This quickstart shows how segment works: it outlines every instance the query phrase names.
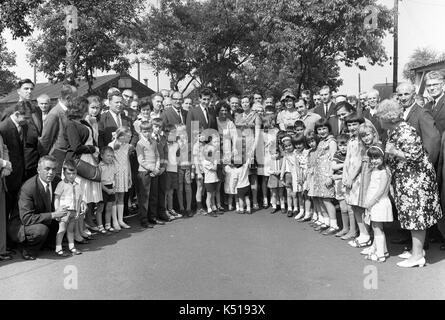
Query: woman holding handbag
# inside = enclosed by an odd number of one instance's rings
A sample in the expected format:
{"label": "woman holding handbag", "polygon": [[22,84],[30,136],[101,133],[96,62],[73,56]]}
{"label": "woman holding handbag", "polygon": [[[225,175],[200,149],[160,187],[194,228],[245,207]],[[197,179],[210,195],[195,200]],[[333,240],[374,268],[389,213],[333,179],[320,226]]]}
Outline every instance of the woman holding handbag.
{"label": "woman holding handbag", "polygon": [[[74,102],[73,107],[67,112],[68,120],[66,126],[66,132],[68,144],[68,149],[66,159],[71,159],[75,160],[78,166],[78,176],[79,182],[83,187],[84,193],[83,200],[88,206],[88,211],[92,214],[95,206],[98,206],[97,210],[101,210],[102,200],[102,190],[100,182],[100,176],[95,178],[90,174],[85,174],[84,171],[98,171],[98,165],[97,158],[99,150],[96,142],[94,138],[94,130],[90,123],[92,114],[89,111],[89,121],[82,119],[87,110],[91,104],[85,97],[79,97]],[[91,234],[85,229],[84,218],[82,215],[79,219],[76,229],[75,240],[79,243],[88,243],[84,238],[89,239]],[[92,223],[92,217],[89,222],[90,227]],[[89,170],[81,170],[86,168]]]}

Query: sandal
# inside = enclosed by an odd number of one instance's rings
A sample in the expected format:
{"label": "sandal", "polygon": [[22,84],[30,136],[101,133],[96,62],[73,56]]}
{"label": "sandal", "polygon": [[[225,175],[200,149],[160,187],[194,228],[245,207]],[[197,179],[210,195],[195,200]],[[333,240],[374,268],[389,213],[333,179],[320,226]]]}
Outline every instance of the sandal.
{"label": "sandal", "polygon": [[378,263],[385,262],[386,260],[385,254],[384,256],[380,256],[380,257],[375,254],[376,253],[372,253],[368,255],[365,258],[365,259],[370,260],[376,262],[380,262]]}
{"label": "sandal", "polygon": [[83,253],[79,250],[75,248],[71,248],[73,249],[70,249],[70,252],[74,255],[79,255]]}
{"label": "sandal", "polygon": [[68,257],[71,255],[65,251],[63,249],[55,252],[56,256],[61,257]]}
{"label": "sandal", "polygon": [[116,231],[113,227],[109,226],[106,226],[104,229],[107,231],[111,232],[115,232]]}
{"label": "sandal", "polygon": [[368,241],[363,242],[359,242],[358,238],[355,239],[347,243],[349,244],[349,245],[356,248],[361,248],[370,246],[372,243],[371,237]]}
{"label": "sandal", "polygon": [[98,232],[104,234],[108,233],[107,232],[107,231],[103,226],[99,226],[98,228]]}
{"label": "sandal", "polygon": [[349,233],[345,234],[344,236],[340,237],[340,239],[345,240],[351,240],[355,239],[357,235],[355,234],[347,234]]}

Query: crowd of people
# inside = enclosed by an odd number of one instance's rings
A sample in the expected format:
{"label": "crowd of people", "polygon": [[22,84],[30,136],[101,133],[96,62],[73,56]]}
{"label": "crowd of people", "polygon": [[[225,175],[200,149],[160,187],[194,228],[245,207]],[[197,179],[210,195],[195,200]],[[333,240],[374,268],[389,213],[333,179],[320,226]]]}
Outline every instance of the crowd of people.
{"label": "crowd of people", "polygon": [[401,83],[391,98],[381,102],[378,90],[372,89],[358,96],[333,95],[328,85],[315,92],[304,90],[298,98],[291,89],[284,89],[277,102],[274,95],[258,93],[217,99],[208,87],[199,91],[199,102],[183,96],[180,92],[163,90],[142,103],[130,89],[109,88],[106,100],[96,96],[78,97],[75,86],[63,85],[57,105],[51,107],[48,95],[37,96],[37,106],[32,101],[33,82],[28,79],[20,81],[16,87],[21,101],[3,111],[0,128],[0,260],[10,260],[17,248],[25,260],[34,260],[43,247],[52,250],[60,257],[82,254],[81,246],[93,240],[92,234],[114,233],[131,227],[125,220],[130,212],[137,212],[142,228],[151,228],[179,218],[192,218],[195,214],[217,217],[225,212],[251,214],[260,208],[269,210],[271,214],[281,213],[299,222],[311,224],[316,232],[344,240],[352,247],[363,248],[360,253],[373,262],[385,262],[389,255],[384,225],[397,219],[409,246],[399,257],[398,267],[425,266],[426,239],[444,236],[441,202],[445,201],[442,185],[445,117],[444,76],[432,70],[426,77],[426,97],[416,95],[416,87],[410,83]]}

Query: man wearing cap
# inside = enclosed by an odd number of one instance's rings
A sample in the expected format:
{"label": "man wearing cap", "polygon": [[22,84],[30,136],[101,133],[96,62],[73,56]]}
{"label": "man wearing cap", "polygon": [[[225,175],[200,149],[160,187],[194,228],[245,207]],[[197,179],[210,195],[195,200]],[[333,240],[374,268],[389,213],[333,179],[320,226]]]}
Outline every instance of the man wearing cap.
{"label": "man wearing cap", "polygon": [[294,124],[296,120],[300,119],[300,115],[295,107],[296,98],[290,90],[286,90],[280,100],[280,101],[284,102],[285,108],[278,113],[276,122],[279,126],[280,130],[286,131],[285,130],[293,128]]}

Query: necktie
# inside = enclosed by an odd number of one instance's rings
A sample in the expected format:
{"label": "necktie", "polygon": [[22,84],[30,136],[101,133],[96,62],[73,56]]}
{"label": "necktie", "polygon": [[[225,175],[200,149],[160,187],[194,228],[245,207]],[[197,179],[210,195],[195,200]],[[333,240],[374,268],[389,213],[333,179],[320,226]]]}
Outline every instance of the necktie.
{"label": "necktie", "polygon": [[76,197],[75,184],[72,184],[73,190],[73,210],[77,212],[77,201]]}
{"label": "necktie", "polygon": [[17,128],[21,143],[22,141],[23,143],[23,128],[20,126],[17,127]]}
{"label": "necktie", "polygon": [[207,108],[204,108],[206,120],[207,123],[209,123],[209,116]]}
{"label": "necktie", "polygon": [[181,122],[181,124],[184,124],[182,115],[181,110],[177,110],[176,108],[176,110],[180,118]]}
{"label": "necktie", "polygon": [[120,120],[120,115],[117,115],[117,124],[118,128],[122,127],[121,118]]}
{"label": "necktie", "polygon": [[50,207],[52,202],[51,199],[52,201],[51,197],[51,193],[49,184],[46,184],[45,189],[45,193],[47,202],[50,204]]}
{"label": "necktie", "polygon": [[328,113],[328,105],[325,105],[325,114],[327,117]]}

